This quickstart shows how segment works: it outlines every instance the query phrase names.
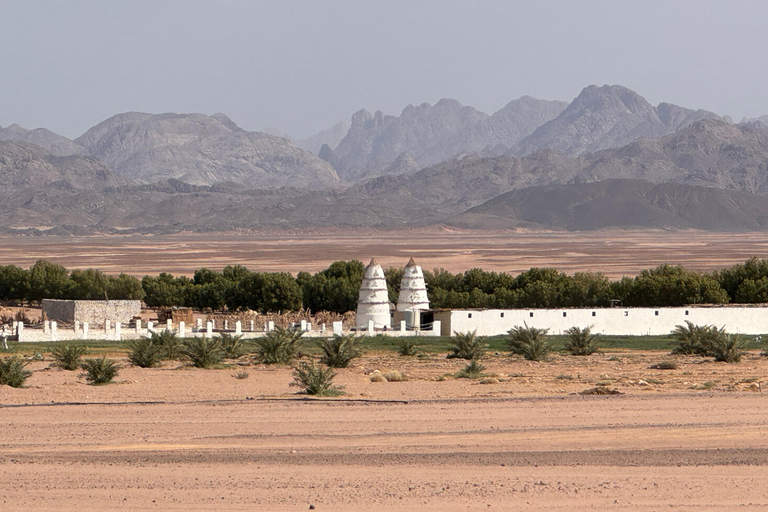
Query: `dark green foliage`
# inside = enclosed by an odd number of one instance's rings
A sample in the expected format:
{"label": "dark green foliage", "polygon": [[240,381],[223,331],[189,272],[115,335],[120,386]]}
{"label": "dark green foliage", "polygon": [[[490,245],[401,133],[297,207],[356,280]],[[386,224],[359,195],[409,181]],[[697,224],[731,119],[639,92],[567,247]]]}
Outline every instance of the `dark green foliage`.
{"label": "dark green foliage", "polygon": [[130,351],[128,355],[130,362],[136,366],[144,368],[151,368],[156,366],[163,358],[164,353],[162,347],[154,343],[152,338],[143,337],[138,339],[129,341],[126,345]]}
{"label": "dark green foliage", "polygon": [[203,337],[184,339],[181,354],[193,364],[196,368],[209,368],[217,365],[221,363],[224,357],[224,353],[219,338],[213,337],[211,338]]}
{"label": "dark green foliage", "polygon": [[226,301],[228,308],[244,310],[248,309],[265,313],[297,310],[302,307],[302,291],[294,278],[288,273],[249,273],[231,286],[227,292]]}
{"label": "dark green foliage", "polygon": [[565,350],[576,356],[587,356],[599,351],[599,345],[597,341],[597,335],[591,333],[591,326],[581,329],[575,326],[565,331],[568,337],[568,341],[565,346]]}
{"label": "dark green foliage", "polygon": [[81,367],[84,372],[87,381],[94,385],[101,385],[111,382],[114,378],[119,373],[120,367],[116,362],[103,356],[102,358],[88,359],[84,360]]}
{"label": "dark green foliage", "polygon": [[712,276],[689,271],[680,266],[674,266],[663,264],[652,270],[644,270],[635,279],[631,290],[624,300],[624,305],[641,307],[656,306],[680,306],[688,304],[715,304],[728,302],[728,294]]}
{"label": "dark green foliage", "polygon": [[325,368],[318,366],[313,361],[309,363],[304,362],[294,369],[294,380],[290,385],[302,388],[304,392],[310,395],[321,396],[337,396],[344,393],[340,389],[332,384],[336,372],[330,367]]}
{"label": "dark green foliage", "polygon": [[296,280],[301,289],[304,307],[314,311],[328,311],[342,313],[355,310],[357,305],[358,293],[361,284],[364,271],[364,264],[356,259],[351,261],[337,261],[331,264],[329,268],[318,273],[313,276],[306,272],[299,273]]}
{"label": "dark green foliage", "polygon": [[160,331],[153,331],[150,335],[150,339],[153,344],[160,349],[160,352],[163,359],[173,360],[177,360],[181,357],[182,341],[174,332],[167,330]]}
{"label": "dark green foliage", "polygon": [[110,277],[107,289],[107,294],[110,300],[143,300],[146,295],[140,280],[133,276],[122,273],[116,277]]}
{"label": "dark green foliage", "polygon": [[141,282],[145,295],[144,300],[147,305],[151,307],[165,307],[186,305],[191,288],[191,281],[185,277],[176,277],[167,273],[161,273],[156,277],[148,276],[144,276]]}
{"label": "dark green foliage", "polygon": [[456,374],[457,379],[458,378],[476,379],[487,376],[483,373],[486,368],[476,359],[472,359],[466,367]]}
{"label": "dark green foliage", "polygon": [[359,337],[352,334],[346,335],[334,335],[332,338],[320,340],[318,344],[323,353],[320,360],[324,364],[333,368],[347,368],[351,360],[360,356],[362,352],[360,345],[365,337]]}
{"label": "dark green foliage", "polygon": [[277,327],[273,330],[262,337],[254,340],[255,350],[255,357],[257,361],[266,364],[289,364],[295,359],[300,356],[300,352],[302,347],[302,338],[303,332],[298,329],[288,329]]}
{"label": "dark green foliage", "polygon": [[654,364],[649,367],[650,369],[669,370],[674,370],[678,369],[678,364],[673,361],[663,361],[658,363]]}
{"label": "dark green foliage", "polygon": [[485,337],[477,336],[476,331],[463,333],[455,332],[451,339],[453,347],[451,347],[452,353],[447,356],[447,358],[460,358],[470,360],[483,358],[487,346]]}
{"label": "dark green foliage", "polygon": [[0,385],[7,385],[11,387],[18,388],[22,387],[29,376],[33,373],[25,368],[30,362],[17,356],[13,356],[11,357],[0,360]]}
{"label": "dark green foliage", "polygon": [[65,267],[43,260],[39,260],[29,269],[29,290],[26,298],[31,301],[39,301],[45,298],[64,298],[68,296],[68,289],[70,284],[68,271]]}
{"label": "dark green foliage", "polygon": [[22,301],[28,297],[29,289],[29,271],[12,265],[0,266],[0,300],[17,301]]}
{"label": "dark green foliage", "polygon": [[755,303],[768,302],[768,260],[752,257],[742,264],[738,264],[715,273],[714,276],[729,295],[731,302],[746,303]]}
{"label": "dark green foliage", "polygon": [[221,333],[219,339],[220,345],[224,353],[224,357],[228,359],[236,359],[247,353],[247,348],[245,343],[242,338],[242,334],[237,336],[227,333]]}
{"label": "dark green foliage", "polygon": [[398,342],[398,353],[402,356],[415,356],[418,352],[418,345],[415,341],[408,339],[403,339]]}
{"label": "dark green foliage", "polygon": [[523,327],[519,326],[512,328],[509,332],[508,348],[515,354],[523,357],[528,360],[537,361],[545,360],[550,349],[547,337],[548,329],[541,329],[533,327],[528,327],[526,323]]}
{"label": "dark green foliage", "polygon": [[80,358],[87,353],[87,347],[83,345],[76,345],[64,344],[55,346],[51,351],[51,355],[55,365],[65,370],[72,371],[77,370],[80,365]]}

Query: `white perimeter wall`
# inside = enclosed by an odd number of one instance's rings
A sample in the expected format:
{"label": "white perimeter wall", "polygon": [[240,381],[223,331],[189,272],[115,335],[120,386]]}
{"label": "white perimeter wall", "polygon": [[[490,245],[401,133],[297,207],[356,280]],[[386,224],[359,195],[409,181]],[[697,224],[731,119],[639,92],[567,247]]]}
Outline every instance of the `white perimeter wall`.
{"label": "white perimeter wall", "polygon": [[500,310],[451,310],[450,315],[450,323],[444,322],[443,335],[477,330],[478,335],[503,335],[516,326],[523,326],[525,322],[529,327],[548,328],[550,334],[561,334],[566,330],[574,326],[582,328],[593,325],[593,333],[616,335],[666,335],[687,320],[698,325],[704,324],[725,327],[728,332],[747,334],[768,334],[768,306],[756,307],[701,307],[657,308],[566,309]]}

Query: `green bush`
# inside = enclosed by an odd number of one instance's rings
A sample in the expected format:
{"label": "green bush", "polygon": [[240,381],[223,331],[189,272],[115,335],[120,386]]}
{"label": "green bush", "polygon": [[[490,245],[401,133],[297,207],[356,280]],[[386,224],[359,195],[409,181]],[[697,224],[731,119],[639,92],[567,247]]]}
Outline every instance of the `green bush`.
{"label": "green bush", "polygon": [[694,355],[704,355],[702,343],[705,338],[717,335],[717,327],[706,325],[700,326],[686,320],[684,325],[677,325],[672,334],[676,339],[677,345],[672,352],[673,354]]}
{"label": "green bush", "polygon": [[155,346],[160,347],[162,356],[164,359],[173,360],[177,360],[181,358],[182,354],[181,350],[183,346],[182,340],[173,332],[169,330],[163,330],[161,331],[153,331],[150,336],[150,339]]}
{"label": "green bush", "polygon": [[30,362],[17,356],[13,356],[11,357],[0,360],[0,385],[7,385],[11,387],[18,388],[22,387],[29,376],[33,373],[25,368]]}
{"label": "green bush", "polygon": [[451,339],[453,346],[451,349],[453,353],[448,355],[447,358],[459,358],[469,360],[479,359],[483,357],[487,347],[486,342],[486,338],[481,336],[477,336],[476,331],[463,333],[455,332]]}
{"label": "green bush", "polygon": [[114,378],[119,373],[120,367],[116,362],[103,356],[102,358],[88,359],[84,360],[81,367],[84,372],[87,381],[94,385],[101,385],[111,382]]}
{"label": "green bush", "polygon": [[597,335],[591,333],[591,326],[581,329],[575,326],[565,331],[569,338],[564,347],[571,355],[578,356],[587,356],[599,352],[599,348],[597,340]]}
{"label": "green bush", "polygon": [[77,370],[80,365],[80,358],[87,353],[87,347],[83,345],[75,345],[65,344],[55,346],[51,351],[51,356],[54,361],[54,365],[66,370],[71,371]]}
{"label": "green bush", "polygon": [[402,339],[398,344],[398,353],[402,356],[415,356],[418,351],[418,345],[415,341],[408,339]]}
{"label": "green bush", "polygon": [[277,326],[275,329],[264,336],[255,340],[255,357],[257,361],[266,364],[289,364],[295,359],[300,356],[300,351],[302,347],[302,339],[303,332],[298,329],[285,329]]}
{"label": "green bush", "polygon": [[182,356],[189,360],[195,367],[202,368],[209,368],[218,365],[223,361],[224,355],[224,351],[218,338],[213,338],[201,337],[199,338],[192,338],[184,340],[181,350]]}
{"label": "green bush", "polygon": [[487,375],[483,373],[486,367],[480,363],[477,359],[472,359],[468,365],[463,369],[456,374],[456,378],[478,379],[476,378],[486,377]]}
{"label": "green bush", "polygon": [[318,366],[313,361],[309,363],[304,362],[294,369],[294,380],[290,385],[302,388],[308,395],[323,396],[337,396],[344,393],[337,387],[332,384],[332,382],[337,373],[330,367],[325,368]]}
{"label": "green bush", "polygon": [[318,344],[323,353],[320,360],[324,364],[333,368],[346,368],[353,359],[359,357],[362,353],[360,346],[365,337],[358,337],[353,334],[335,335],[331,338],[319,341]]}
{"label": "green bush", "polygon": [[708,336],[702,341],[703,355],[714,358],[717,361],[732,363],[737,363],[741,360],[747,340],[741,336],[724,333],[724,329],[719,329],[716,336]]}
{"label": "green bush", "polygon": [[221,333],[219,340],[220,345],[224,353],[224,358],[229,359],[237,359],[247,352],[246,344],[243,340],[241,335],[234,336],[228,333]]}
{"label": "green bush", "polygon": [[163,358],[164,353],[162,348],[154,343],[152,338],[143,337],[138,339],[130,341],[126,344],[130,352],[128,355],[129,361],[136,366],[143,368],[151,368],[156,366]]}
{"label": "green bush", "polygon": [[549,342],[546,335],[549,329],[541,329],[533,327],[529,327],[525,323],[523,327],[517,326],[508,331],[509,335],[508,346],[512,353],[523,357],[528,360],[537,361],[545,360],[550,350]]}

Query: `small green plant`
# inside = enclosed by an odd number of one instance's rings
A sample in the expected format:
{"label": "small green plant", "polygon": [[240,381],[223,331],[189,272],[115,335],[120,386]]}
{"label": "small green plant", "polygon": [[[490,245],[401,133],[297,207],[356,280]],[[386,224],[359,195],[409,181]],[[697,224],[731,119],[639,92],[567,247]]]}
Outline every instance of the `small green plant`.
{"label": "small green plant", "polygon": [[87,347],[83,345],[78,345],[62,344],[54,347],[51,351],[51,356],[54,361],[54,365],[66,370],[71,371],[77,370],[80,365],[80,358],[87,353]]}
{"label": "small green plant", "polygon": [[468,365],[456,374],[457,379],[458,378],[475,379],[488,376],[482,372],[487,368],[476,359],[472,359]]}
{"label": "small green plant", "polygon": [[451,340],[453,345],[451,349],[453,353],[448,355],[447,359],[458,358],[469,360],[475,360],[483,357],[487,347],[486,338],[482,336],[477,336],[476,331],[472,331],[464,333],[455,332]]}
{"label": "small green plant", "polygon": [[332,338],[320,340],[318,344],[323,353],[320,360],[324,364],[333,368],[347,368],[352,359],[359,357],[362,353],[360,345],[365,337],[358,337],[353,334],[335,335]]}
{"label": "small green plant", "polygon": [[227,333],[221,333],[219,339],[220,346],[224,353],[224,358],[229,359],[237,359],[246,353],[247,351],[246,345],[242,338],[242,335],[234,335]]}
{"label": "small green plant", "polygon": [[669,370],[674,370],[678,369],[678,364],[673,361],[662,361],[658,363],[653,364],[649,367],[650,369]]}
{"label": "small green plant", "polygon": [[239,380],[247,379],[250,375],[248,371],[244,369],[243,369],[238,372],[234,374],[233,373],[233,377]]}
{"label": "small green plant", "polygon": [[295,359],[300,356],[300,352],[302,347],[302,339],[303,332],[299,329],[288,329],[277,327],[275,329],[264,336],[255,340],[255,357],[257,361],[266,364],[289,364]]}
{"label": "small green plant", "polygon": [[23,387],[26,380],[33,373],[25,368],[30,362],[18,356],[13,356],[0,360],[0,385],[7,385],[11,387],[18,388]]}
{"label": "small green plant", "polygon": [[163,358],[163,349],[153,343],[152,338],[143,337],[138,339],[130,341],[126,344],[129,350],[128,358],[130,362],[136,366],[143,368],[151,368],[156,366]]}
{"label": "small green plant", "polygon": [[150,336],[150,338],[153,344],[161,349],[162,357],[169,360],[176,360],[181,359],[182,341],[174,332],[167,330],[163,330],[161,331],[153,331]]}
{"label": "small green plant", "polygon": [[696,325],[691,322],[686,320],[684,325],[677,325],[671,334],[677,339],[677,345],[672,352],[673,354],[696,355],[706,355],[706,350],[705,346],[711,340],[720,336],[724,335],[724,328],[719,329],[711,325]]}
{"label": "small green plant", "polygon": [[600,351],[597,340],[597,335],[591,333],[592,325],[582,329],[575,326],[565,331],[568,337],[568,341],[564,347],[571,355],[578,356],[588,356]]}
{"label": "small green plant", "polygon": [[519,326],[512,328],[509,332],[508,346],[512,353],[523,357],[528,360],[537,361],[545,360],[550,350],[549,343],[546,336],[548,329],[542,329],[528,326],[525,323],[523,327]]}
{"label": "small green plant", "polygon": [[290,385],[302,388],[305,393],[316,396],[338,396],[344,392],[332,383],[336,373],[332,368],[319,366],[312,361],[311,363],[304,362],[294,369],[294,380]]}
{"label": "small green plant", "polygon": [[202,337],[198,338],[192,338],[184,340],[181,350],[181,355],[190,361],[196,368],[209,368],[218,365],[223,361],[224,353],[220,343],[219,338],[213,338]]}
{"label": "small green plant", "polygon": [[398,344],[398,353],[402,356],[415,356],[418,352],[418,344],[412,340],[406,339],[402,339]]}
{"label": "small green plant", "polygon": [[99,385],[106,384],[112,381],[119,372],[120,367],[115,360],[107,359],[105,355],[101,358],[89,359],[84,360],[81,367],[84,372],[86,380],[93,385]]}

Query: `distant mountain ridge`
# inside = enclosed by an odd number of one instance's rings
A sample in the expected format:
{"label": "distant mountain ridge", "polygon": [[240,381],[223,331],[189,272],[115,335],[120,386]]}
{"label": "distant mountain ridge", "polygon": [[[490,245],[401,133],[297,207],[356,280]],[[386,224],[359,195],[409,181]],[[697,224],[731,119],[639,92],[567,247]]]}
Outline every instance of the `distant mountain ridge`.
{"label": "distant mountain ridge", "polygon": [[258,132],[249,132],[240,128],[222,113],[209,116],[201,114],[163,114],[155,115],[134,112],[116,115],[96,125],[74,141],[91,155],[105,162],[118,174],[140,182],[149,183],[173,178],[195,185],[210,185],[220,182],[234,182],[249,188],[276,188],[287,186],[302,188],[332,186],[338,183],[338,175],[328,164],[309,152],[291,145],[287,139]]}
{"label": "distant mountain ridge", "polygon": [[69,139],[44,128],[29,130],[17,124],[13,124],[5,128],[0,127],[0,141],[22,141],[29,142],[48,150],[52,155],[63,156],[84,155],[85,149]]}

